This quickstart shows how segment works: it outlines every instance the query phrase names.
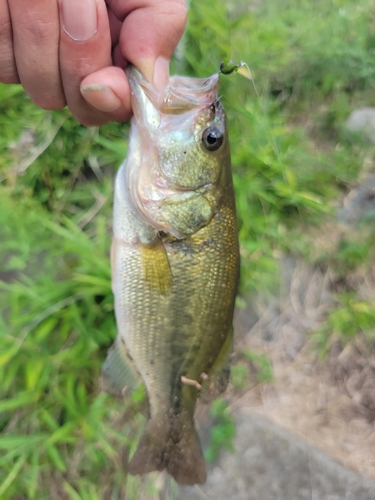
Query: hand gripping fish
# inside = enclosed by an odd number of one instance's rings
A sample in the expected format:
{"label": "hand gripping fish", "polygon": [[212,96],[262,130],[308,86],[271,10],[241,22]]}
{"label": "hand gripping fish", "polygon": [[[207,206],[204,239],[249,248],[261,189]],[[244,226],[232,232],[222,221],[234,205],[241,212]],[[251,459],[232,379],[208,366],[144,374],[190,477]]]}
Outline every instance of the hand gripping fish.
{"label": "hand gripping fish", "polygon": [[162,93],[157,91],[135,67],[129,66],[126,71],[130,86],[134,116],[132,120],[127,158],[118,172],[115,187],[114,214],[114,231],[111,258],[116,318],[119,333],[114,346],[109,352],[103,368],[104,384],[112,390],[134,389],[142,380],[146,387],[149,404],[149,418],[137,449],[129,464],[129,473],[138,474],[165,469],[181,484],[205,483],[206,470],[193,420],[195,403],[201,388],[205,390],[204,378],[225,389],[229,372],[226,368],[232,345],[232,319],[239,274],[239,253],[229,147],[224,110],[217,96],[219,79],[218,73],[206,79],[173,76]]}

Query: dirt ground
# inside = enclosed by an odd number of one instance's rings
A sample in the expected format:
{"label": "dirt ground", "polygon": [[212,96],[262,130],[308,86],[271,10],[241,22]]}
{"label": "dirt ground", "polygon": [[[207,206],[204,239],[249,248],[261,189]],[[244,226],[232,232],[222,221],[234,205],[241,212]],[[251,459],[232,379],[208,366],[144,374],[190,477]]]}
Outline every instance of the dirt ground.
{"label": "dirt ground", "polygon": [[[309,335],[323,323],[327,309],[334,300],[331,293],[335,286],[335,277],[331,271],[312,267],[303,262],[284,257],[281,261],[283,275],[279,297],[269,301],[256,300],[246,309],[238,310],[235,323],[239,338],[238,350],[247,349],[267,354],[272,361],[274,382],[259,384],[239,396],[232,392],[232,410],[247,407],[252,411],[266,416],[277,424],[301,436],[345,465],[363,474],[375,478],[375,357],[365,338],[360,338],[345,347],[333,344],[327,357],[320,360]],[[357,280],[356,285],[363,298],[375,297],[375,272],[349,277]]]}

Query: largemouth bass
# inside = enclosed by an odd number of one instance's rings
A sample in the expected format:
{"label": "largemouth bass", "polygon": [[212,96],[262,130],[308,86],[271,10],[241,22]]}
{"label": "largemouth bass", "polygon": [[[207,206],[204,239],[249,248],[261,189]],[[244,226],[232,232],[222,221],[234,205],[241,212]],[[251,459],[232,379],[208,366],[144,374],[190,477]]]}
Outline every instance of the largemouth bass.
{"label": "largemouth bass", "polygon": [[138,474],[165,469],[181,484],[205,483],[206,470],[193,420],[195,404],[198,394],[213,385],[225,389],[228,373],[225,368],[232,343],[232,320],[239,273],[239,253],[229,147],[225,115],[221,102],[217,97],[219,78],[218,73],[206,79],[172,77],[163,92],[157,91],[134,66],[125,70],[130,83],[134,116],[132,120],[127,158],[121,167],[116,178],[114,208],[114,230],[111,259],[116,319],[119,333],[114,347],[110,350],[103,369],[104,382],[113,390],[134,389],[141,380],[145,383],[149,404],[149,418],[137,449],[129,464],[129,473]]}

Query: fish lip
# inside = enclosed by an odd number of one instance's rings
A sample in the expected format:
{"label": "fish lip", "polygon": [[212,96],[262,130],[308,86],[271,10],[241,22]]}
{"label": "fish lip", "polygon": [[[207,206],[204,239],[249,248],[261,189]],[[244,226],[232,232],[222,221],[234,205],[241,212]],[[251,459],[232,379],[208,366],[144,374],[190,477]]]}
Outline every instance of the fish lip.
{"label": "fish lip", "polygon": [[161,91],[157,90],[144,76],[135,66],[130,65],[126,67],[125,72],[128,78],[133,96],[140,90],[144,92],[158,111],[164,114],[179,114],[197,108],[203,108],[212,105],[217,97],[218,93],[219,79],[219,72],[207,78],[200,78],[176,76],[170,77],[169,81],[165,88]]}

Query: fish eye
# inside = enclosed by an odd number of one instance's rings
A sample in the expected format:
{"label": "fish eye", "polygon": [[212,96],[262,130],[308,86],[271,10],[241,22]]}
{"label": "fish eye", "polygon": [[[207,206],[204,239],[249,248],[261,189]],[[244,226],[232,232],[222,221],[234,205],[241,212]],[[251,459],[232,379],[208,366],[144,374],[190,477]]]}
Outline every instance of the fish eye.
{"label": "fish eye", "polygon": [[209,151],[217,151],[223,143],[224,136],[221,130],[217,127],[209,127],[202,133],[202,141],[205,148]]}

